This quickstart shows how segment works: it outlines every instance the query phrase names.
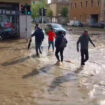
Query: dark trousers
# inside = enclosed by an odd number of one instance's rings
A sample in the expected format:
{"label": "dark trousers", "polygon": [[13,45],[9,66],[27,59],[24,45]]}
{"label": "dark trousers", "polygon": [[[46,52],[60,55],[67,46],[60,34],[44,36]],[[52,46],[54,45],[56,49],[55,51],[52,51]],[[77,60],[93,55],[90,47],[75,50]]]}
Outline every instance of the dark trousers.
{"label": "dark trousers", "polygon": [[54,42],[53,41],[49,41],[49,44],[48,49],[50,49],[51,44],[52,46],[53,51],[54,49]]}
{"label": "dark trousers", "polygon": [[[64,48],[56,48],[55,57],[56,55],[57,60],[63,62],[63,56]],[[60,58],[59,57],[59,52],[60,54]],[[60,59],[61,58],[61,61]]]}
{"label": "dark trousers", "polygon": [[85,65],[85,63],[89,58],[88,50],[86,49],[82,49],[81,52],[81,65]]}
{"label": "dark trousers", "polygon": [[39,55],[39,53],[42,53],[41,48],[41,46],[42,42],[36,42],[36,48],[35,46],[36,52],[36,54]]}

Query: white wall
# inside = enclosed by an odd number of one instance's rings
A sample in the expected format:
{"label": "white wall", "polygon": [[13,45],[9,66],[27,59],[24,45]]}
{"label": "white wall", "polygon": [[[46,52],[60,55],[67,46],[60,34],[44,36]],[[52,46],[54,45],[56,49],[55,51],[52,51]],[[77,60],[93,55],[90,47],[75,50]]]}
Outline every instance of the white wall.
{"label": "white wall", "polygon": [[[29,38],[31,34],[32,20],[31,16],[22,15],[21,14],[19,20],[21,21],[19,22],[20,26],[20,38]],[[26,29],[27,29],[27,30],[26,31]]]}

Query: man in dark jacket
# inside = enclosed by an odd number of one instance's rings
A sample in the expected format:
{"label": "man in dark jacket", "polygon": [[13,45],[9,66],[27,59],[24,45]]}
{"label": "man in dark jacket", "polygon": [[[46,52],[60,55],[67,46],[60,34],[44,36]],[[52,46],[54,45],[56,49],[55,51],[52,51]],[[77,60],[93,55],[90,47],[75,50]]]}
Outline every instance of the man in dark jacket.
{"label": "man in dark jacket", "polygon": [[37,25],[37,27],[35,31],[32,35],[32,37],[35,36],[35,41],[36,49],[35,47],[36,51],[36,55],[39,56],[39,53],[42,53],[41,48],[42,42],[44,39],[44,34],[42,29],[38,27],[40,26]]}
{"label": "man in dark jacket", "polygon": [[[56,47],[55,55],[58,61],[57,61],[57,63],[60,63],[61,60],[61,64],[63,62],[63,52],[64,52],[64,49],[66,46],[67,45],[67,41],[63,34],[61,31],[59,31],[56,40],[55,40],[55,47]],[[59,55],[58,55],[60,53],[60,58],[59,58]],[[60,59],[61,58],[61,59]]]}
{"label": "man in dark jacket", "polygon": [[79,42],[81,46],[81,65],[85,65],[85,63],[89,58],[88,48],[89,40],[91,44],[95,47],[95,45],[90,38],[88,34],[88,31],[85,30],[83,34],[82,34],[77,42],[77,50],[79,53]]}

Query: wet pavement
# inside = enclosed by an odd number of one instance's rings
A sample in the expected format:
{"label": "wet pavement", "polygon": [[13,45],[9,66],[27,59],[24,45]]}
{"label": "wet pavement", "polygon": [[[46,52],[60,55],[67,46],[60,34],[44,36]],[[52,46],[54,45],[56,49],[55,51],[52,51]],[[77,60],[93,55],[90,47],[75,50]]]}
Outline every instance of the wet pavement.
{"label": "wet pavement", "polygon": [[[75,35],[71,33],[67,35],[68,43],[69,41],[67,48],[65,49],[64,60],[64,64],[60,66],[54,64],[57,62],[53,52],[52,51],[48,52],[47,47],[48,45],[47,38],[44,40],[42,48],[43,49],[43,53],[39,58],[35,56],[34,43],[34,38],[32,43],[31,50],[27,50],[27,44],[26,40],[16,40],[10,41],[0,42],[0,105],[105,105],[105,52],[105,36],[101,35],[91,36],[94,41],[96,45],[95,49],[94,47],[90,45],[90,58],[85,67],[84,68],[80,68],[80,55],[76,50],[76,42],[79,36],[80,35]],[[75,71],[79,71],[76,74]]]}

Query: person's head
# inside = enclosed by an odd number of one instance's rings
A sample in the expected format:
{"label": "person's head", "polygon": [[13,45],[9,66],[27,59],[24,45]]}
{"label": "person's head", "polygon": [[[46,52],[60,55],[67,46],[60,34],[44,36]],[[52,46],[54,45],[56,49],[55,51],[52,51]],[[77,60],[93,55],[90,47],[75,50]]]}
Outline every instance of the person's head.
{"label": "person's head", "polygon": [[36,22],[35,29],[35,30],[38,29],[38,24]]}
{"label": "person's head", "polygon": [[35,27],[35,29],[41,29],[41,28],[40,24],[37,23]]}
{"label": "person's head", "polygon": [[84,33],[84,35],[88,35],[88,30],[85,30]]}
{"label": "person's head", "polygon": [[53,28],[51,26],[50,30],[53,31]]}
{"label": "person's head", "polygon": [[38,27],[39,25],[37,22],[35,27]]}
{"label": "person's head", "polygon": [[62,31],[58,31],[57,34],[59,36],[64,36],[63,32]]}

